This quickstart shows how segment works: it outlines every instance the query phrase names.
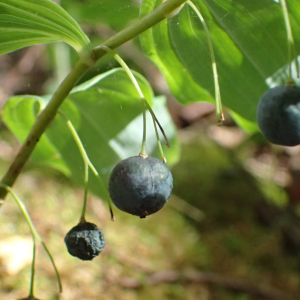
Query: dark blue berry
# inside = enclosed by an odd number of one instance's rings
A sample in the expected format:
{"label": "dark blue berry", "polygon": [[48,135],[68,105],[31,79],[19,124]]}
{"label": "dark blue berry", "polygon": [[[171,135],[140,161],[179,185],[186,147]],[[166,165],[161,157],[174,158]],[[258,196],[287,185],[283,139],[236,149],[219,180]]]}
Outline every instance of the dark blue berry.
{"label": "dark blue berry", "polygon": [[257,112],[257,119],[260,130],[267,140],[275,144],[287,146],[294,146],[300,144],[300,88],[296,86],[278,86],[265,92],[258,103]]}
{"label": "dark blue berry", "polygon": [[143,158],[139,156],[135,156],[126,159],[117,164],[110,175],[109,184],[109,190],[110,196],[114,204],[121,210],[130,214],[139,216],[143,218],[160,210],[166,203],[170,197],[173,185],[173,180],[171,172],[165,164],[156,158],[151,157]]}
{"label": "dark blue berry", "polygon": [[64,240],[66,244],[68,251],[71,255],[79,258],[82,260],[91,260],[95,257],[99,255],[104,248],[105,242],[103,233],[95,224],[87,222],[83,222],[85,223],[80,223],[71,229],[66,235]]}

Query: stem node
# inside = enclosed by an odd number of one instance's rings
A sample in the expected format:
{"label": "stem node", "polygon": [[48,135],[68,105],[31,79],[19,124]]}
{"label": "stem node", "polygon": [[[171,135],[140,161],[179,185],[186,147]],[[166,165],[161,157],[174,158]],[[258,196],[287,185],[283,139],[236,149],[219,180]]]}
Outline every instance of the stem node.
{"label": "stem node", "polygon": [[139,156],[145,159],[149,156],[145,153],[141,153],[140,151]]}

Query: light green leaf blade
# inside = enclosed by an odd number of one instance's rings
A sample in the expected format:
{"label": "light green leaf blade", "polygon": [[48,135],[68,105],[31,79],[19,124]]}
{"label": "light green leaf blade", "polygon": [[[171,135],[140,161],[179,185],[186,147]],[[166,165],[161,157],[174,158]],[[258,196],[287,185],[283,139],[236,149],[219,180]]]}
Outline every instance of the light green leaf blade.
{"label": "light green leaf blade", "polygon": [[72,46],[78,53],[90,51],[90,41],[79,26],[74,19],[67,14],[60,6],[49,0],[0,0],[0,54],[10,52],[31,45],[50,42],[62,41]]}
{"label": "light green leaf blade", "polygon": [[[196,0],[192,1],[197,5],[205,19],[209,30],[215,52],[218,69],[222,100],[224,105],[232,112],[235,120],[239,120],[239,124],[249,131],[257,131],[256,120],[256,106],[261,96],[269,87],[267,83],[275,73],[278,78],[278,70],[284,69],[288,62],[287,40],[283,16],[280,5],[273,0],[233,1],[222,0],[218,1],[208,0]],[[180,13],[173,18],[162,22],[141,35],[141,43],[145,52],[159,67],[164,74],[175,97],[183,104],[198,101],[214,101],[214,86],[210,54],[208,50],[207,37],[200,21],[192,9],[186,3]],[[300,6],[300,1],[287,1],[291,17],[294,36],[299,55],[299,47],[300,37],[299,30],[300,18],[299,14]],[[141,16],[146,15],[162,2],[158,0],[145,0],[142,5]],[[283,79],[288,78],[285,73]]]}
{"label": "light green leaf blade", "polygon": [[[130,156],[138,155],[141,147],[142,139],[142,114],[143,106],[135,89],[123,69],[115,69],[97,76],[75,88],[60,108],[72,121],[91,161],[106,184],[111,170],[119,161]],[[76,144],[71,135],[63,118],[58,114],[53,122],[43,135],[54,151],[56,159],[66,168],[65,174],[77,184],[83,185],[84,172],[83,167],[83,161]],[[23,141],[36,115],[37,111],[34,107],[38,102],[42,106],[47,102],[46,98],[42,99],[32,96],[20,96],[10,98],[3,110],[2,115],[4,123]],[[171,143],[171,148],[164,150],[170,166],[179,160],[179,146],[175,127],[167,110],[165,98],[159,97],[154,99],[152,89],[144,77],[134,72],[144,94],[148,101],[152,106]],[[160,158],[157,147],[157,143],[150,114],[147,114],[147,139],[146,148],[148,155]],[[50,155],[49,145],[44,145],[41,138],[31,158],[38,162],[59,169],[46,155]],[[90,188],[95,194],[104,197],[104,193],[97,180],[90,171]],[[26,119],[20,124],[20,122],[29,111],[31,116],[30,122]],[[16,102],[20,102],[23,108],[19,109],[15,106]],[[22,132],[20,132],[19,125],[22,125]]]}
{"label": "light green leaf blade", "polygon": [[127,25],[131,21],[138,18],[139,14],[139,4],[134,0],[100,0],[87,0],[83,1],[65,0],[61,0],[60,5],[71,15],[78,21],[90,25],[94,25],[105,24],[105,26],[108,26],[115,30],[119,30]]}
{"label": "light green leaf blade", "polygon": [[[33,96],[16,96],[9,99],[1,112],[2,121],[14,134],[18,138],[20,142],[23,142],[26,138],[30,129],[34,123],[38,112],[40,108],[40,103],[44,101],[41,97]],[[32,155],[32,159],[38,163],[41,163],[46,165],[50,165],[54,168],[62,172],[66,175],[70,175],[70,170],[61,158],[55,146],[49,139],[47,135],[43,135],[39,141],[38,146],[40,150],[34,151]]]}

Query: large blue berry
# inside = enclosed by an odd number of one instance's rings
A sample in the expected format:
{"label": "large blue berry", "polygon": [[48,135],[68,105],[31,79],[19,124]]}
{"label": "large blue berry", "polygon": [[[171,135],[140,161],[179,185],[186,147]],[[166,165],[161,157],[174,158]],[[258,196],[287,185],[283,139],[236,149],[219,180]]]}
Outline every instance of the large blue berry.
{"label": "large blue berry", "polygon": [[264,93],[258,104],[257,111],[257,119],[259,127],[265,138],[271,142],[271,143],[288,146],[300,145],[300,88],[296,86],[278,86],[271,89]]}
{"label": "large blue berry", "polygon": [[109,184],[109,190],[110,196],[114,204],[121,210],[130,214],[139,216],[143,218],[158,211],[163,207],[170,197],[173,185],[173,180],[171,172],[165,164],[156,158],[151,157],[143,158],[139,156],[135,156],[126,159],[117,164],[110,175]]}
{"label": "large blue berry", "polygon": [[68,251],[71,255],[79,258],[82,260],[91,260],[95,257],[99,255],[104,248],[105,242],[103,233],[95,224],[87,222],[83,222],[78,224],[69,231],[65,237],[64,241],[65,241]]}

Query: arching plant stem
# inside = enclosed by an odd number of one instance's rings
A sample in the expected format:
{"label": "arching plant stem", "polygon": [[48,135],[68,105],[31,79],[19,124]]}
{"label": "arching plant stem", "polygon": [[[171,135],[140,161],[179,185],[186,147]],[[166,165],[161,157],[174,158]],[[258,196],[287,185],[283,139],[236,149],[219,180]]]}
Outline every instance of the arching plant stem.
{"label": "arching plant stem", "polygon": [[[106,51],[102,48],[96,48],[91,52],[89,57],[81,58],[58,88],[45,108],[39,115],[35,123],[29,133],[25,141],[19,150],[18,153],[1,181],[5,185],[12,186],[21,172],[25,164],[31,155],[40,138],[55,116],[59,107],[81,77],[85,74],[87,70],[94,66],[96,62],[106,54]],[[149,14],[141,19],[135,22],[126,28],[110,38],[101,44],[111,49],[114,49],[137,36],[141,33],[155,25],[164,19],[179,6],[186,2],[186,0],[168,0],[162,4]],[[0,199],[4,200],[7,194],[7,190],[4,188],[0,188]]]}
{"label": "arching plant stem", "polygon": [[114,216],[112,207],[112,203],[109,194],[105,185],[99,174],[96,169],[91,162],[87,154],[79,136],[75,128],[70,120],[66,114],[61,110],[59,110],[59,114],[63,117],[73,137],[73,138],[77,145],[84,162],[85,174],[85,180],[84,178],[85,183],[84,202],[82,211],[81,216],[81,221],[83,217],[84,219],[86,208],[87,195],[88,185],[88,168],[90,168],[98,180],[102,189],[105,194],[105,197],[108,204],[111,216],[111,219],[114,220]]}
{"label": "arching plant stem", "polygon": [[12,195],[20,209],[22,213],[25,218],[31,232],[33,240],[33,258],[32,262],[31,275],[30,292],[29,297],[33,296],[34,275],[35,253],[35,247],[36,249],[35,243],[35,239],[38,239],[44,248],[52,264],[55,271],[58,283],[60,294],[62,291],[62,286],[59,274],[55,264],[52,256],[42,239],[36,230],[34,225],[27,210],[25,206],[21,200],[11,188],[5,185],[1,184],[0,185],[1,187],[5,189]]}
{"label": "arching plant stem", "polygon": [[[294,82],[292,78],[292,62],[296,52],[295,49],[295,44],[292,32],[287,5],[285,0],[279,0],[282,10],[285,23],[286,30],[287,36],[288,57],[288,76],[289,76],[287,84],[290,85],[288,84],[294,85]],[[296,60],[295,64],[297,73],[298,78],[299,76],[299,66],[297,57],[296,56]]]}
{"label": "arching plant stem", "polygon": [[[142,102],[146,106],[150,113],[152,117],[156,134],[157,141],[160,153],[164,162],[166,162],[166,159],[164,155],[157,130],[156,123],[158,124],[161,130],[166,141],[166,143],[168,147],[170,146],[167,138],[162,127],[156,117],[151,107],[145,97],[135,77],[130,69],[125,62],[115,51],[111,49],[106,46],[100,46],[98,47],[103,49],[112,55],[121,66],[124,70],[130,79],[136,90]],[[146,117],[145,110],[143,110],[143,137],[141,150],[140,155],[143,157],[147,157],[146,150],[145,152],[146,134]]]}
{"label": "arching plant stem", "polygon": [[214,80],[215,95],[216,101],[216,110],[218,122],[221,123],[225,120],[222,108],[222,104],[220,90],[219,82],[218,77],[218,73],[216,60],[212,42],[210,34],[204,18],[203,17],[200,11],[196,5],[191,1],[190,0],[186,2],[195,12],[199,18],[202,24],[207,37],[208,45],[212,63],[212,68]]}

